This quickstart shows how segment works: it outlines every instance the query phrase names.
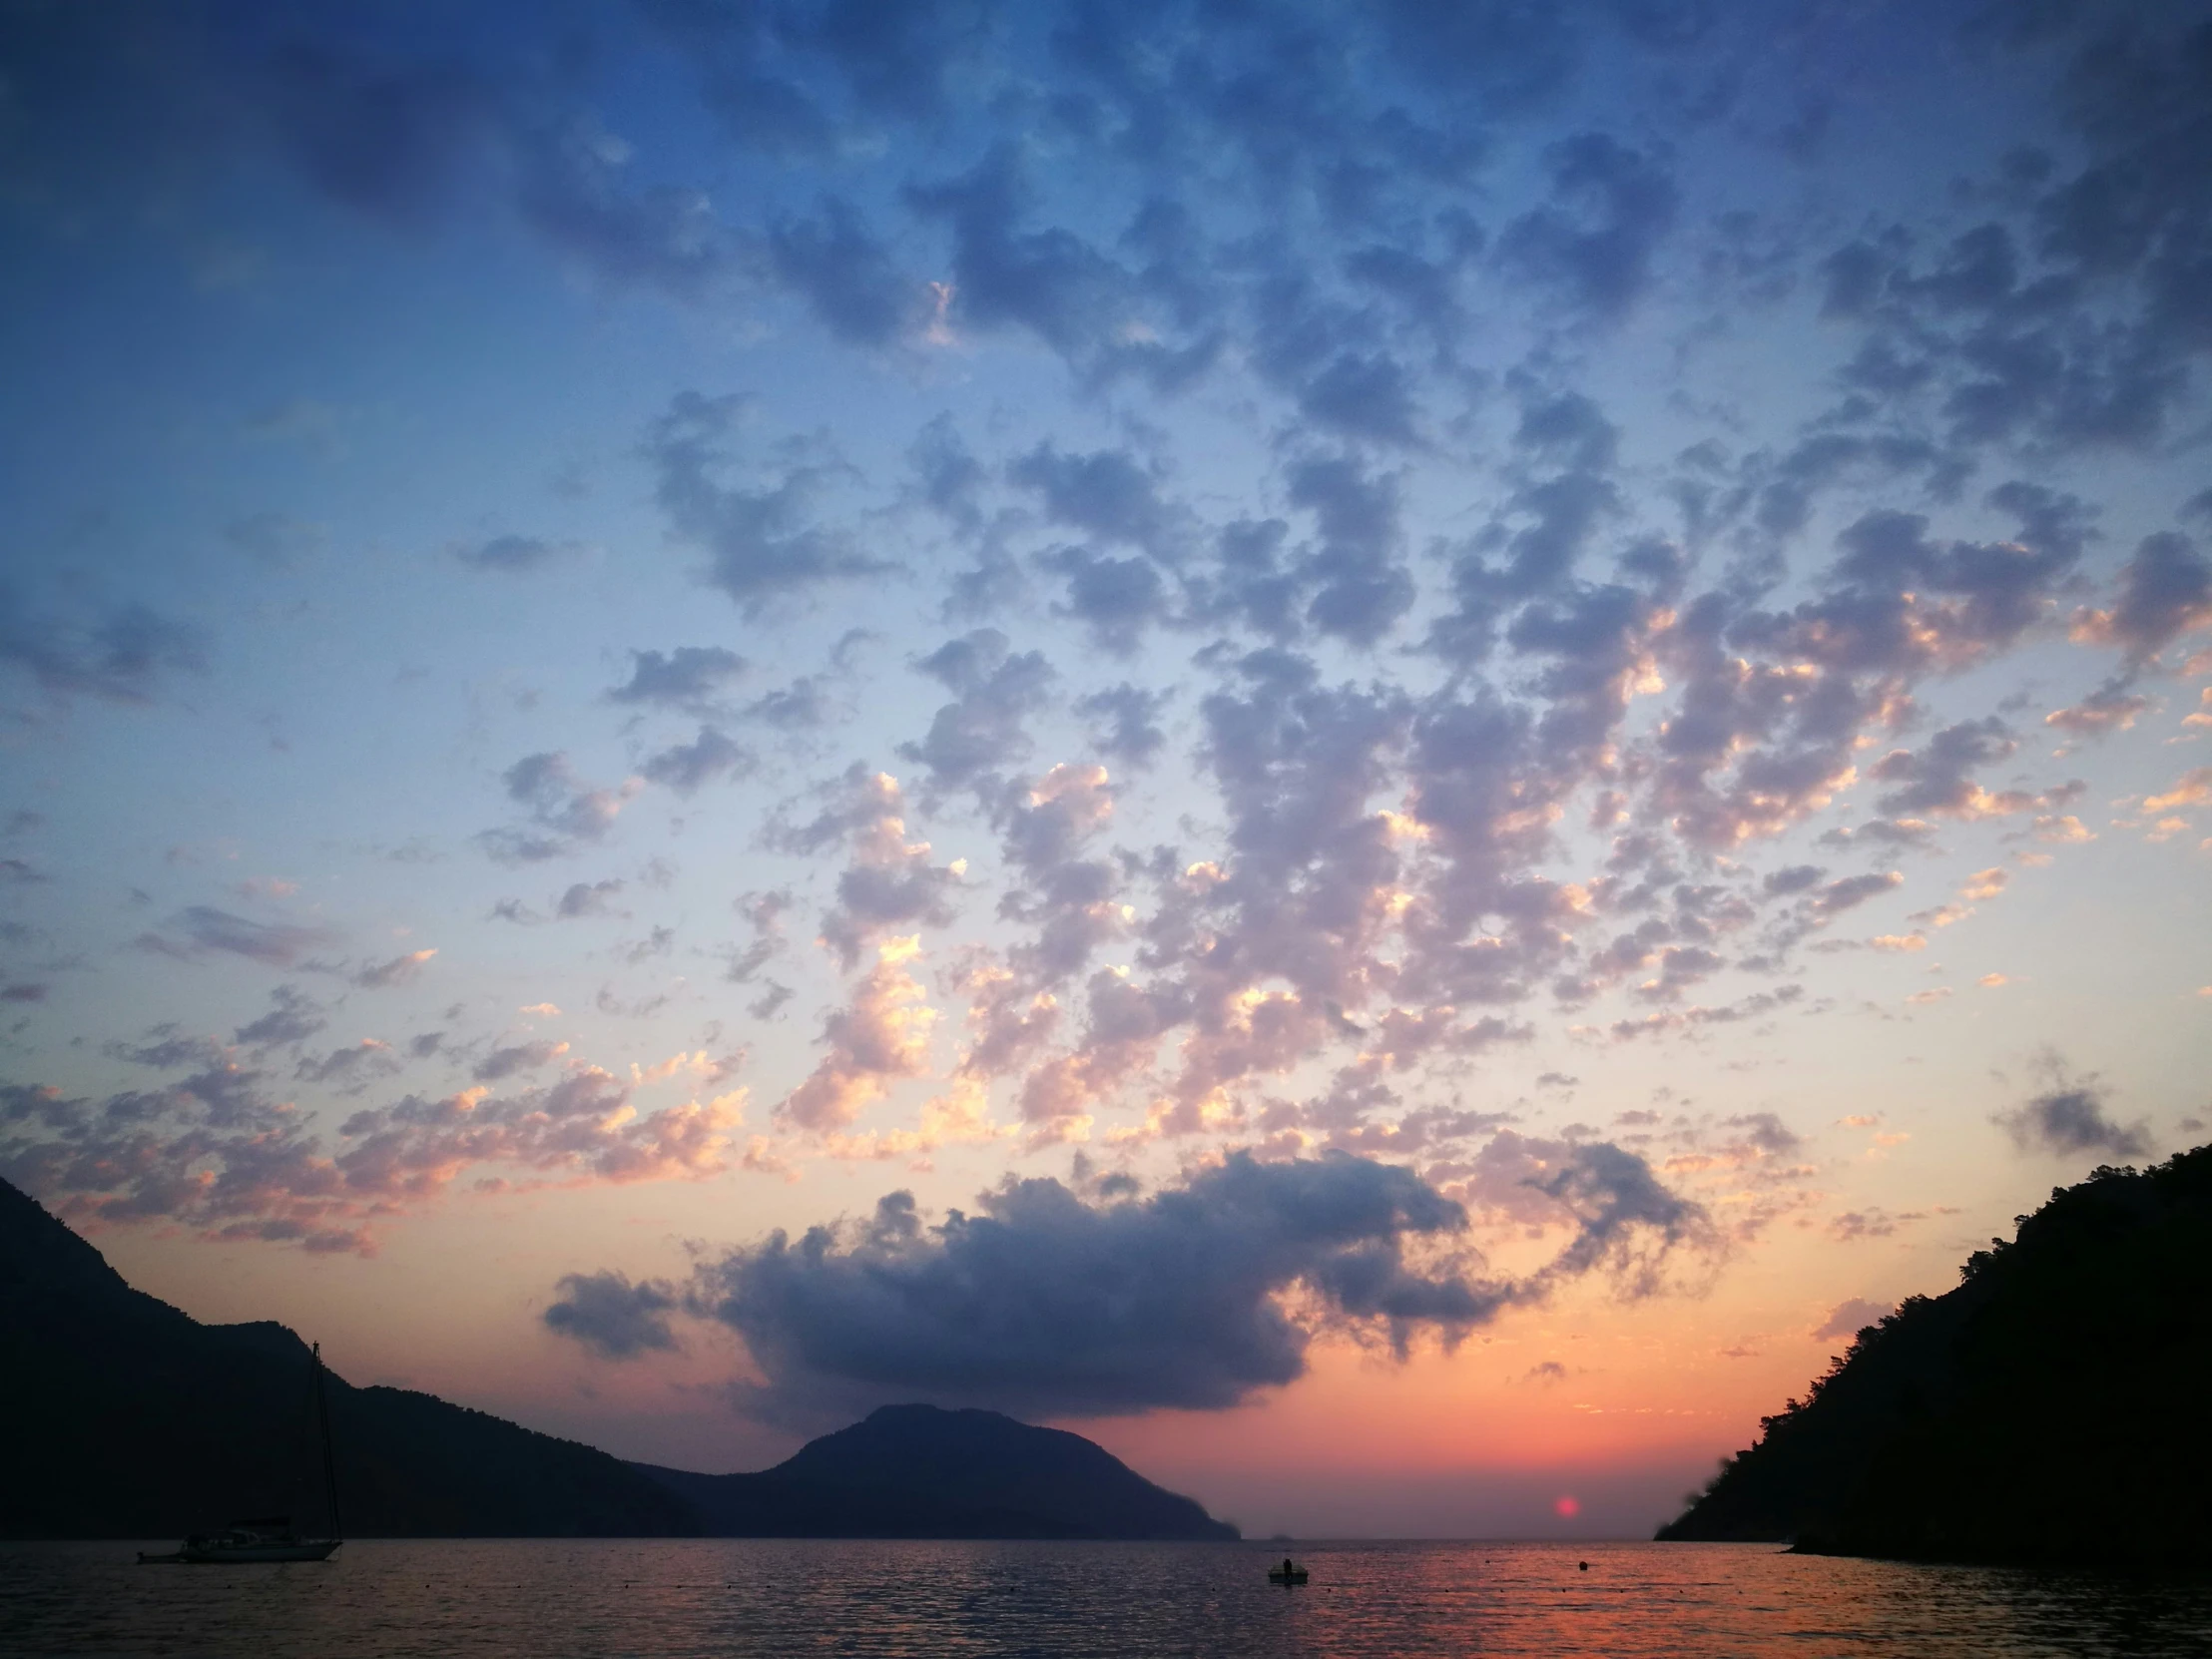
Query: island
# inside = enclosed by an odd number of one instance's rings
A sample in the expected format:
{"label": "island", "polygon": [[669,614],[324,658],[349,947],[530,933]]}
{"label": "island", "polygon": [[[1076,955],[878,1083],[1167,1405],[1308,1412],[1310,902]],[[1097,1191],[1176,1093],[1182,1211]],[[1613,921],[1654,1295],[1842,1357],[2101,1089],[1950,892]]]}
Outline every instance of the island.
{"label": "island", "polygon": [[[1234,1539],[1239,1533],[1191,1499],[1162,1489],[1084,1437],[987,1411],[889,1404],[761,1473],[703,1474],[636,1463],[411,1389],[352,1385],[330,1375],[326,1387],[344,1529],[349,1536],[688,1536]],[[307,1345],[276,1322],[210,1326],[128,1285],[93,1247],[19,1190],[0,1180],[0,1419],[9,1425],[7,1478],[0,1481],[0,1538],[156,1538],[216,1532],[245,1516],[284,1514],[313,1529],[327,1524],[311,1404],[313,1369]]]}
{"label": "island", "polygon": [[2101,1168],[2016,1222],[2015,1237],[1971,1254],[1951,1292],[1913,1299],[1862,1332],[1805,1394],[1764,1419],[1758,1443],[1726,1460],[1710,1485],[1656,1535],[1663,1540],[1777,1540],[1806,1552],[1933,1560],[2205,1568],[2212,1560],[2212,1146],[2147,1169]]}

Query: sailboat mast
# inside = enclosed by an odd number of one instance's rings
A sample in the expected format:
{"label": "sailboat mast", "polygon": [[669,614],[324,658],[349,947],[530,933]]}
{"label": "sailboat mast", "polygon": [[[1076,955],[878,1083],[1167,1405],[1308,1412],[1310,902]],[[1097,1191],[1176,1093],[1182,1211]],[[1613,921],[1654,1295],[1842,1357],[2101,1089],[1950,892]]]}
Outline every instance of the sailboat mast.
{"label": "sailboat mast", "polygon": [[314,1389],[321,1446],[322,1465],[332,1538],[342,1537],[335,1479],[328,1410],[322,1364],[319,1355],[319,1342],[312,1346]]}

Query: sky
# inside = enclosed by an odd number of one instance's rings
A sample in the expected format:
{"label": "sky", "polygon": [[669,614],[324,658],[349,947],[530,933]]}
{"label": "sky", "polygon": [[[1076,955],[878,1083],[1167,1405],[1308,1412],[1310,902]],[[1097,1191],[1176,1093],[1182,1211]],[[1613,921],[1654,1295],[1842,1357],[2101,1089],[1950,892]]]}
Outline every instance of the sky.
{"label": "sky", "polygon": [[1135,0],[258,6],[5,0],[0,40],[0,1171],[92,1239],[131,1281],[206,1320],[283,1319],[355,1382],[416,1386],[629,1456],[712,1470],[759,1467],[882,1402],[926,1398],[1071,1426],[1256,1532],[1540,1536],[1644,1534],[1853,1337],[2064,1183],[2205,1139],[2212,962],[2212,9],[2200,4]]}

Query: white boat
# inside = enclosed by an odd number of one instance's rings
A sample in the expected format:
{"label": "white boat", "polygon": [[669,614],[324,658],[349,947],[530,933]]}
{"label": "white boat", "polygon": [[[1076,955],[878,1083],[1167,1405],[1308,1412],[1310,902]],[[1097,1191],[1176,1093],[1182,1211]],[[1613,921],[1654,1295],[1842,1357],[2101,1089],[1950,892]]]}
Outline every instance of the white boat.
{"label": "white boat", "polygon": [[189,1536],[175,1552],[138,1552],[139,1564],[241,1564],[325,1561],[341,1544],[327,1405],[318,1343],[311,1350],[313,1394],[319,1433],[323,1476],[332,1535],[325,1538],[300,1538],[293,1530],[288,1515],[241,1521],[221,1534]]}
{"label": "white boat", "polygon": [[222,1534],[190,1537],[177,1551],[163,1553],[139,1552],[140,1564],[230,1564],[324,1561],[341,1544],[339,1539],[301,1539],[291,1532],[287,1517],[242,1522]]}

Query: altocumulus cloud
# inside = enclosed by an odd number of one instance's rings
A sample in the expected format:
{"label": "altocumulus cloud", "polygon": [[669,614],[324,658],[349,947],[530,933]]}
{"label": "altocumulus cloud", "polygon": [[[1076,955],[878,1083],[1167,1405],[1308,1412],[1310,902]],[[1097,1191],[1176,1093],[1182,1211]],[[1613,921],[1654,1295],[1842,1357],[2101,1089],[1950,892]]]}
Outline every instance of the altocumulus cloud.
{"label": "altocumulus cloud", "polygon": [[[1305,1375],[1311,1345],[1328,1332],[1387,1344],[1401,1357],[1425,1333],[1451,1346],[1513,1305],[1538,1301],[1563,1279],[1618,1261],[1626,1234],[1649,1231],[1659,1252],[1703,1235],[1698,1207],[1664,1193],[1638,1157],[1595,1146],[1555,1195],[1576,1233],[1552,1263],[1527,1280],[1486,1278],[1466,1240],[1467,1212],[1408,1169],[1344,1154],[1266,1164],[1243,1152],[1144,1197],[1109,1181],[1095,1200],[1053,1178],[1013,1180],[927,1226],[908,1192],[887,1194],[867,1220],[812,1228],[795,1242],[783,1231],[698,1266],[685,1295],[687,1312],[722,1323],[741,1336],[766,1382],[740,1390],[755,1411],[801,1418],[900,1396],[989,1404],[1041,1414],[1109,1415],[1167,1408],[1221,1409]],[[640,1299],[606,1275],[563,1280],[564,1306],[627,1307]],[[572,1312],[548,1323],[611,1355]]]}

